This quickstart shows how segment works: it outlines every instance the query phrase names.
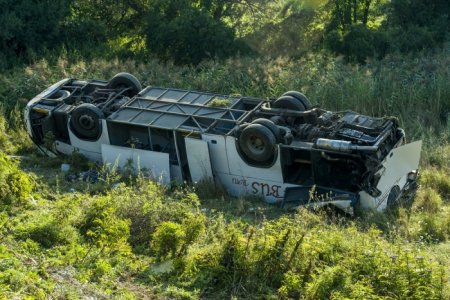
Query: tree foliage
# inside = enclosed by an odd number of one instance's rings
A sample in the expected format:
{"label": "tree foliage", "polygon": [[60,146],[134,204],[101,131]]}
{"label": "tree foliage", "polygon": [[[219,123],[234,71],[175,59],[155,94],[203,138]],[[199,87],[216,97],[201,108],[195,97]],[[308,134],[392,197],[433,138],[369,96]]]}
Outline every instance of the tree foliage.
{"label": "tree foliage", "polygon": [[[328,8],[332,17],[326,27],[325,44],[333,51],[344,55],[349,61],[364,62],[367,57],[383,57],[386,53],[395,51],[406,52],[416,51],[440,46],[448,37],[449,28],[450,5],[448,1],[440,0],[431,2],[423,0],[394,0],[386,2],[369,0],[328,0]],[[369,21],[378,19],[385,21],[378,25]]]}
{"label": "tree foliage", "polygon": [[225,58],[239,53],[248,54],[251,47],[252,52],[274,56],[285,55],[297,57],[324,47],[338,54],[343,54],[348,61],[363,63],[368,58],[381,57],[390,52],[409,52],[438,47],[448,40],[450,5],[446,0],[429,1],[421,0],[199,0],[94,0],[60,0],[50,1],[0,0],[3,9],[0,13],[2,28],[0,35],[0,68],[10,66],[19,61],[27,62],[43,56],[58,55],[62,50],[89,58],[99,56],[142,59],[154,56],[164,61],[172,61],[178,64],[196,64],[205,59]]}
{"label": "tree foliage", "polygon": [[330,0],[330,4],[332,5],[332,22],[328,25],[334,27],[338,27],[344,29],[348,26],[355,24],[361,23],[365,25],[367,24],[369,18],[369,14],[371,10],[371,5],[373,5],[373,0]]}
{"label": "tree foliage", "polygon": [[69,14],[69,8],[71,0],[51,0],[38,1],[16,0],[0,0],[0,7],[3,7],[0,11],[0,23],[2,27],[0,31],[0,61],[5,62],[8,57],[18,57],[27,58],[39,51],[61,45],[60,39],[62,24],[64,20]]}
{"label": "tree foliage", "polygon": [[420,50],[428,48],[433,48],[442,44],[448,36],[450,28],[450,2],[445,0],[430,1],[418,0],[392,0],[388,8],[388,19],[385,27],[392,31],[392,41],[396,48],[402,52],[407,52]]}
{"label": "tree foliage", "polygon": [[75,0],[72,7],[73,11],[72,18],[75,19],[88,20],[102,27],[105,31],[108,37],[112,38],[123,35],[132,34],[142,29],[144,22],[144,16],[150,1],[146,0],[131,0],[127,1],[105,0],[98,0],[94,1],[88,0]]}
{"label": "tree foliage", "polygon": [[[189,63],[198,64],[202,59],[219,57],[220,58],[229,56],[237,52],[240,48],[239,42],[235,40],[234,31],[222,21],[209,14],[206,10],[198,9],[191,5],[191,1],[185,0],[158,0],[153,3],[148,13],[147,42],[148,49],[164,60],[172,60],[177,64]],[[225,13],[221,10],[220,14]]]}

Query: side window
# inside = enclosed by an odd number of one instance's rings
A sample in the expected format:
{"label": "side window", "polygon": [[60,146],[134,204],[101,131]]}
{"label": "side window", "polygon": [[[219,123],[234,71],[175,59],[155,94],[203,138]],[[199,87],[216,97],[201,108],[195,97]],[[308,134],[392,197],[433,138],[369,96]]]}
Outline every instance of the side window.
{"label": "side window", "polygon": [[169,130],[149,128],[150,138],[150,147],[152,151],[168,153],[171,164],[178,164],[177,154],[173,132],[173,131]]}
{"label": "side window", "polygon": [[149,136],[148,127],[141,126],[129,124],[118,123],[112,122],[108,122],[108,131],[110,139],[110,143],[113,145],[132,148],[147,150],[151,150],[150,140]]}
{"label": "side window", "polygon": [[157,152],[168,153],[171,164],[178,164],[177,154],[173,132],[170,130],[156,129],[145,126],[115,122],[108,122],[108,131],[111,145],[153,151]]}

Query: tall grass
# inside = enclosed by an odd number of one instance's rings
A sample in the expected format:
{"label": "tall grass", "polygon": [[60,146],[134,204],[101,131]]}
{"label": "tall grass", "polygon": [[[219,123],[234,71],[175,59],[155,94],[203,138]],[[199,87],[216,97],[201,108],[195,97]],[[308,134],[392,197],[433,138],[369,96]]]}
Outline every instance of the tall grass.
{"label": "tall grass", "polygon": [[304,92],[313,103],[330,110],[352,110],[375,116],[393,115],[398,117],[403,125],[414,139],[422,137],[432,138],[444,131],[448,140],[450,109],[450,48],[437,53],[424,54],[413,56],[390,56],[381,61],[373,61],[364,66],[346,64],[342,59],[319,54],[311,55],[295,60],[288,58],[235,58],[224,61],[207,61],[195,67],[162,64],[154,59],[145,63],[137,61],[72,60],[64,57],[59,58],[55,64],[50,65],[45,60],[29,67],[15,69],[0,75],[0,102],[9,109],[17,104],[21,107],[30,99],[47,86],[65,77],[108,79],[118,72],[126,71],[135,75],[146,85],[172,87],[201,90],[219,93],[274,98],[289,90],[298,90]]}

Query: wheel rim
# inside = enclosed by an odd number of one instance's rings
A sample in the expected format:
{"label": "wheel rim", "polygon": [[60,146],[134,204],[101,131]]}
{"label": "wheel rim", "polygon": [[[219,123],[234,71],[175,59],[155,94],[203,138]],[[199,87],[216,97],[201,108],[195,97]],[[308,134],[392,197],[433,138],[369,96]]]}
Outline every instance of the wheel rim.
{"label": "wheel rim", "polygon": [[92,116],[86,115],[82,115],[79,120],[79,124],[83,129],[90,130],[94,128],[95,126],[94,118]]}
{"label": "wheel rim", "polygon": [[251,152],[255,154],[261,154],[265,151],[266,145],[263,139],[262,139],[258,136],[251,136],[248,141],[247,145]]}

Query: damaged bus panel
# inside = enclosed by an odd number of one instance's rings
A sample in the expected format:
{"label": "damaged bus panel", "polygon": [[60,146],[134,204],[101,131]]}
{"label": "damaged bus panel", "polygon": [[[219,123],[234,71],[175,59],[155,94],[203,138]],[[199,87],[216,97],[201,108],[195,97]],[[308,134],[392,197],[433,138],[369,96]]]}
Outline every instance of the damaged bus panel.
{"label": "damaged bus panel", "polygon": [[390,206],[395,206],[401,197],[413,190],[416,184],[421,147],[421,141],[405,144],[405,134],[394,117],[373,118],[350,111],[332,112],[311,105],[306,96],[299,92],[290,91],[275,99],[262,99],[250,97],[220,95],[211,93],[150,86],[143,88],[135,77],[127,73],[119,73],[109,81],[65,79],[51,86],[30,101],[25,110],[27,131],[40,150],[49,155],[60,153],[67,154],[78,151],[89,159],[124,166],[132,160],[136,168],[145,168],[156,179],[165,184],[175,181],[196,182],[209,179],[222,186],[233,196],[253,195],[260,196],[270,203],[296,202],[300,205],[318,206],[331,205],[351,213],[356,204],[381,211]]}

